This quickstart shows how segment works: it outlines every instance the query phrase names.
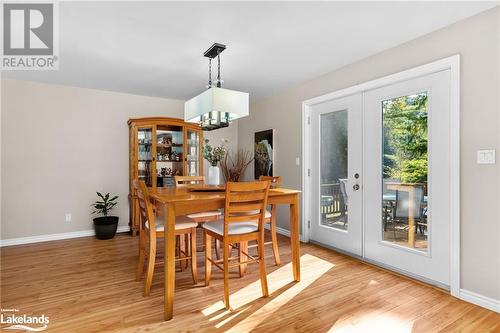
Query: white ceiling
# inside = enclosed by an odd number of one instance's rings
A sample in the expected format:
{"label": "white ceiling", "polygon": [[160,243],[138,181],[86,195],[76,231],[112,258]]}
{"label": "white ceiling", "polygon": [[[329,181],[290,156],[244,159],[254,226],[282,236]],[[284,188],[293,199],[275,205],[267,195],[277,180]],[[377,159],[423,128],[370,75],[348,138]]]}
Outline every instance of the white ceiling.
{"label": "white ceiling", "polygon": [[497,5],[497,2],[254,2],[60,2],[60,69],[56,71],[5,71],[1,74],[7,77],[89,88],[179,99],[187,99],[201,92],[207,83],[208,60],[201,55],[214,41],[228,45],[221,57],[224,87],[249,92],[253,101],[262,98],[435,30]]}

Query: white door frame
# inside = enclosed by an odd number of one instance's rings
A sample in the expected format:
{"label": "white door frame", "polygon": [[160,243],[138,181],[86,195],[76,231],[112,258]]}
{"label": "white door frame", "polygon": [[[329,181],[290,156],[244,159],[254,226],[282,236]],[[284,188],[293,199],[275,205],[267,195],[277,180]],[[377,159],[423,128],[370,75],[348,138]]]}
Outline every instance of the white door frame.
{"label": "white door frame", "polygon": [[311,168],[311,158],[309,150],[310,128],[310,106],[356,93],[362,93],[366,91],[445,70],[450,70],[451,77],[450,88],[451,93],[450,98],[451,127],[450,136],[451,164],[450,175],[451,179],[450,192],[450,252],[450,291],[452,296],[460,297],[460,55],[457,54],[440,60],[357,85],[303,101],[302,108],[302,153],[303,159],[302,182],[302,231],[303,241],[309,242],[309,227],[311,212],[311,186],[308,172]]}

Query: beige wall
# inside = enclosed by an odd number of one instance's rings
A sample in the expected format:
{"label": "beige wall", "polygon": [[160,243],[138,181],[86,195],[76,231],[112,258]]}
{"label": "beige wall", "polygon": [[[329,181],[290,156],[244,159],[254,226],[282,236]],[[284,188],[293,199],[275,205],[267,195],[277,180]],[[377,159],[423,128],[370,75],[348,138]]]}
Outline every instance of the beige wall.
{"label": "beige wall", "polygon": [[[135,117],[158,116],[183,117],[184,101],[158,98],[6,79],[2,79],[1,96],[1,152],[2,156],[1,173],[2,182],[1,239],[5,239],[86,230],[92,229],[89,204],[95,199],[95,191],[117,193],[120,197],[119,203],[113,213],[120,217],[120,225],[126,226],[128,222],[128,132],[127,119]],[[237,147],[237,124],[227,129],[204,133],[206,137],[217,139],[222,136],[229,138],[232,148]],[[65,213],[72,213],[72,222],[65,222]]]}
{"label": "beige wall", "polygon": [[[498,7],[435,32],[350,65],[254,104],[250,107],[250,117],[239,121],[239,147],[253,150],[253,132],[270,128],[275,128],[276,156],[275,174],[283,176],[284,186],[301,189],[301,167],[295,167],[295,156],[301,156],[301,104],[304,100],[358,84],[456,54],[461,54],[461,240],[462,288],[496,299],[500,299],[500,219],[499,215],[500,193],[500,161],[495,165],[476,165],[476,149],[496,149],[498,155],[500,151],[500,89],[499,80],[500,54],[499,49],[500,23],[500,11]],[[288,219],[288,212],[282,208],[279,212],[279,224],[284,228]],[[247,178],[252,178],[253,166],[246,172]]]}

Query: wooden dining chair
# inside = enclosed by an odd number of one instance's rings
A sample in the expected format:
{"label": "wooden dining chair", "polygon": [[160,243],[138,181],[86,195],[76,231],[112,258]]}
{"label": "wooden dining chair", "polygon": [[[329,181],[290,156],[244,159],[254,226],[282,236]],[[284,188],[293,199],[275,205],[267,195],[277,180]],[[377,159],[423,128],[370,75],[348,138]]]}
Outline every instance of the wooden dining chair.
{"label": "wooden dining chair", "polygon": [[[265,242],[264,245],[272,245],[275,262],[276,267],[277,266],[281,265],[277,236],[277,232],[276,230],[277,226],[276,217],[277,205],[273,204],[269,206],[271,206],[271,210],[266,209],[266,224],[270,223],[271,242]],[[281,176],[265,176],[261,175],[259,178],[259,181],[270,181],[270,188],[277,188],[281,186]],[[257,246],[256,244],[248,245],[247,241],[239,244],[239,245],[243,251],[248,251],[249,248],[253,248]],[[246,272],[246,266],[243,266],[240,275],[244,275]]]}
{"label": "wooden dining chair", "polygon": [[[281,264],[277,236],[277,232],[276,230],[277,226],[276,217],[277,205],[271,204],[270,210],[266,209],[266,224],[270,223],[271,242],[266,242],[263,244],[267,245],[271,244],[273,248],[273,252],[275,261],[275,265],[280,266]],[[259,181],[269,181],[271,188],[277,188],[281,186],[281,176],[265,176],[261,175],[259,178]],[[258,245],[248,245],[245,241],[239,245],[243,251],[247,251],[247,250],[256,246]],[[245,265],[242,270],[243,275],[246,271]]]}
{"label": "wooden dining chair", "polygon": [[[281,264],[278,245],[277,234],[276,227],[277,229],[276,215],[277,205],[275,204],[270,205],[271,209],[270,211],[266,209],[266,223],[270,223],[270,230],[271,234],[272,242],[265,243],[265,245],[272,244],[275,262],[278,267]],[[262,174],[259,178],[259,181],[269,181],[271,188],[277,188],[281,186],[282,179],[281,176],[263,176]]]}
{"label": "wooden dining chair", "polygon": [[[155,213],[154,207],[150,200],[145,182],[136,180],[133,181],[133,185],[139,204],[140,219],[139,228],[139,256],[136,279],[140,280],[143,274],[145,261],[147,257],[147,264],[146,277],[144,287],[144,295],[147,296],[150,292],[155,265],[156,257],[157,238],[164,238],[164,227],[162,219],[158,218]],[[195,285],[197,282],[197,268],[196,231],[197,223],[186,217],[176,217],[175,231],[176,239],[178,238],[177,247],[178,256],[176,257],[176,261],[184,262],[191,261],[192,278]],[[190,248],[181,246],[180,240],[186,235],[189,237],[190,244]]]}
{"label": "wooden dining chair", "polygon": [[[270,184],[269,181],[261,181],[257,182],[230,182],[226,184],[226,196],[224,216],[223,221],[209,222],[204,224],[205,234],[205,285],[208,286],[211,278],[211,264],[224,271],[224,300],[226,309],[231,309],[229,299],[229,269],[232,267],[239,267],[241,272],[241,266],[250,263],[259,262],[261,286],[264,298],[269,295],[266,274],[264,248],[264,231],[265,215]],[[258,257],[253,257],[239,247],[238,257],[229,257],[231,245],[250,241],[256,241],[258,248]],[[212,259],[211,242],[212,238],[216,239],[222,242],[223,248],[223,258],[219,260]],[[245,256],[249,260],[244,260]]]}
{"label": "wooden dining chair", "polygon": [[[203,223],[211,221],[215,221],[219,219],[222,215],[221,211],[215,210],[213,211],[200,212],[187,215],[191,219],[198,223]],[[204,184],[205,180],[205,176],[175,176],[175,184],[177,188],[181,188],[186,187],[190,185],[200,185]],[[219,246],[218,242],[215,242],[214,246],[216,253],[217,258],[219,258]]]}
{"label": "wooden dining chair", "polygon": [[[204,184],[205,178],[204,176],[175,176],[175,184],[177,188],[187,187],[188,185]],[[200,212],[187,215],[190,218],[197,222],[204,222],[217,220],[222,214],[219,210],[213,210],[215,211]]]}

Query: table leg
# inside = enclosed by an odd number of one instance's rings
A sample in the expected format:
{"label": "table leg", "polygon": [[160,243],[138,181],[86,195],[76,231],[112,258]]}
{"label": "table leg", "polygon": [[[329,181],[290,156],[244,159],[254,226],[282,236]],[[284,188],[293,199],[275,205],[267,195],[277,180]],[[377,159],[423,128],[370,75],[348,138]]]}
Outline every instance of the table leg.
{"label": "table leg", "polygon": [[294,194],[292,202],[290,205],[290,240],[291,244],[292,260],[293,276],[295,281],[300,281],[300,251],[299,228],[299,198],[298,194]]}
{"label": "table leg", "polygon": [[172,205],[165,205],[165,219],[164,246],[165,250],[164,257],[164,290],[165,294],[164,299],[164,320],[170,320],[173,316],[173,306],[175,283],[175,207]]}

